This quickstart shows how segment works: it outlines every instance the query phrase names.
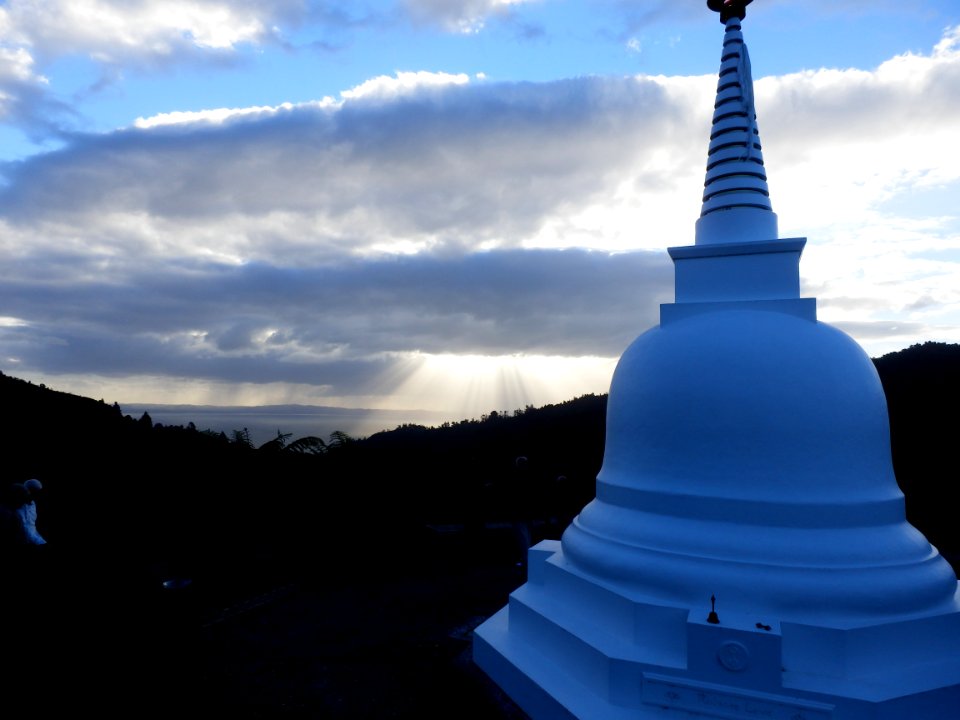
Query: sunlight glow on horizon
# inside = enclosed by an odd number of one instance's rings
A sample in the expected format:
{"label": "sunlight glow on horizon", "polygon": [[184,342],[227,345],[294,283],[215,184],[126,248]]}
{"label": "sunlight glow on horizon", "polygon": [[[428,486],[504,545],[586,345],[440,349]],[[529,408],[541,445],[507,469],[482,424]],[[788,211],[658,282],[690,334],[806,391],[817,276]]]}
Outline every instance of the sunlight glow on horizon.
{"label": "sunlight glow on horizon", "polygon": [[[478,417],[494,410],[511,412],[529,405],[539,406],[565,401],[584,394],[607,393],[617,358],[520,355],[491,356],[440,354],[419,355],[416,369],[389,394],[391,408],[418,407],[448,411],[459,417]],[[421,404],[412,405],[419,399]]]}
{"label": "sunlight glow on horizon", "polygon": [[507,355],[495,356],[411,353],[406,359],[405,371],[377,379],[367,394],[338,396],[327,386],[287,383],[236,383],[156,376],[131,376],[118,378],[90,375],[63,375],[49,376],[25,374],[21,378],[38,384],[43,383],[52,389],[125,405],[202,405],[243,407],[290,404],[342,407],[356,409],[442,412],[450,421],[477,418],[494,411],[509,412],[531,405],[536,407],[563,402],[585,394],[605,394],[618,358]]}

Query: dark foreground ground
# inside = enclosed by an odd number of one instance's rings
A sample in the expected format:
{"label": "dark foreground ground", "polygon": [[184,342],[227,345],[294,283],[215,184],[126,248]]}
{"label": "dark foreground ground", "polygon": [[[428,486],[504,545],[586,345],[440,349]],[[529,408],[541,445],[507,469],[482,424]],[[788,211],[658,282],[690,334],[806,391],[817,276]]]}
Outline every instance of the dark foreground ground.
{"label": "dark foreground ground", "polygon": [[525,569],[516,562],[520,554],[519,536],[506,527],[474,533],[425,531],[369,547],[335,543],[282,558],[267,555],[195,567],[195,577],[176,577],[158,569],[145,574],[104,567],[81,557],[34,558],[19,574],[7,563],[6,584],[0,588],[4,669],[0,673],[0,718],[95,716],[101,718],[183,717],[250,718],[483,718],[522,720],[526,717],[471,661],[471,630],[506,604],[509,593],[526,580]]}
{"label": "dark foreground ground", "polygon": [[279,573],[272,559],[253,560],[244,568],[224,568],[218,577],[181,579],[154,577],[133,583],[121,573],[107,576],[57,564],[56,572],[34,583],[31,591],[5,604],[7,672],[0,688],[13,718],[55,712],[57,717],[93,712],[97,718],[175,715],[244,718],[397,718],[434,716],[521,719],[525,717],[471,661],[471,630],[505,604],[509,592],[525,581],[525,570],[515,564],[514,536],[503,530],[467,540],[462,534],[429,532],[391,547],[372,547],[346,557],[339,548],[327,548],[329,556]]}

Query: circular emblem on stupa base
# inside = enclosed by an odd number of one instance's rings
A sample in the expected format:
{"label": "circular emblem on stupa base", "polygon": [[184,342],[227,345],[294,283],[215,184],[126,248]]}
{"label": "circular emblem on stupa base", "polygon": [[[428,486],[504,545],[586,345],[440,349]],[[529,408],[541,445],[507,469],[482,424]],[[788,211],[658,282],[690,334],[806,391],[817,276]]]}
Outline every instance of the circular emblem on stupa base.
{"label": "circular emblem on stupa base", "polygon": [[720,663],[728,670],[736,672],[746,669],[749,663],[749,652],[745,646],[738,642],[729,641],[722,644],[717,651],[717,656]]}

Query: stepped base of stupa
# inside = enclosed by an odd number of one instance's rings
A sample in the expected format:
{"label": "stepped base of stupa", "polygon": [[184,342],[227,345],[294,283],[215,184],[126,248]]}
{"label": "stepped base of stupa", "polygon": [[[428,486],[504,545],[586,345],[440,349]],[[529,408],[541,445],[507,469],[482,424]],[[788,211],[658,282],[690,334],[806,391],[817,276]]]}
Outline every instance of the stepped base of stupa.
{"label": "stepped base of stupa", "polygon": [[763,622],[717,609],[718,623],[708,622],[710,599],[698,608],[659,605],[580,571],[565,560],[560,541],[544,541],[529,551],[528,582],[510,595],[509,604],[475,631],[474,660],[531,718],[627,719],[636,720],[706,718],[734,720],[946,720],[960,716],[960,589],[953,610],[859,626],[828,627],[792,622]]}

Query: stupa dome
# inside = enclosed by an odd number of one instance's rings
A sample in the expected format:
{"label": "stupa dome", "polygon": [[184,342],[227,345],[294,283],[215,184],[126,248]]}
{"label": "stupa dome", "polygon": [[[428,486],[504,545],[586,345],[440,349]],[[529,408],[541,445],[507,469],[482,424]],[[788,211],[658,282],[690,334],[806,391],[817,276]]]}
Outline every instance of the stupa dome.
{"label": "stupa dome", "polygon": [[[884,392],[869,357],[849,336],[830,326],[772,312],[737,310],[696,316],[643,334],[624,352],[611,386],[607,442],[602,482],[661,492],[678,492],[743,501],[830,501],[894,503],[899,510],[903,502],[892,472]],[[765,522],[776,518],[748,518]]]}
{"label": "stupa dome", "polygon": [[597,482],[597,499],[587,506],[563,536],[564,556],[576,567],[624,586],[652,601],[695,606],[716,593],[729,611],[795,621],[818,620],[844,625],[950,606],[958,586],[950,566],[905,519],[904,502],[892,470],[885,394],[870,358],[850,337],[829,325],[777,311],[732,309],[697,314],[644,332],[623,354],[610,387],[604,464]]}

